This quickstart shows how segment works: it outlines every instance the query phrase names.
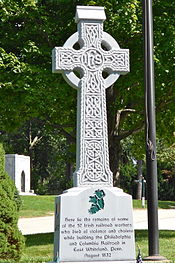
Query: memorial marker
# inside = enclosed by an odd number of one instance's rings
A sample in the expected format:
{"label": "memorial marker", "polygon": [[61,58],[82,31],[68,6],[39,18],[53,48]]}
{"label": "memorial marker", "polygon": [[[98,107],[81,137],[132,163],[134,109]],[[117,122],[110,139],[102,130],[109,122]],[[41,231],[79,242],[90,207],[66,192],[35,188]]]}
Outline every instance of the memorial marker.
{"label": "memorial marker", "polygon": [[30,158],[29,156],[14,154],[6,154],[5,157],[5,169],[6,171],[14,182],[18,191],[19,191],[20,195],[33,195],[34,193],[34,191],[30,189],[31,174],[30,167]]}
{"label": "memorial marker", "polygon": [[[113,187],[112,173],[109,167],[106,103],[106,89],[115,82],[120,75],[129,72],[129,51],[126,49],[121,49],[115,40],[108,34],[103,31],[103,21],[106,19],[103,7],[91,6],[77,6],[76,17],[76,21],[78,24],[78,32],[72,35],[66,42],[63,47],[56,47],[53,51],[53,73],[61,72],[68,83],[77,89],[78,93],[77,122],[77,146],[76,169],[74,176],[74,187],[56,198],[55,221],[54,250],[54,262],[69,262],[104,261],[110,261],[135,262],[135,252],[132,209],[132,198],[120,189]],[[77,42],[81,49],[75,49]],[[103,72],[109,74],[105,79]],[[78,71],[80,78],[74,73]]]}

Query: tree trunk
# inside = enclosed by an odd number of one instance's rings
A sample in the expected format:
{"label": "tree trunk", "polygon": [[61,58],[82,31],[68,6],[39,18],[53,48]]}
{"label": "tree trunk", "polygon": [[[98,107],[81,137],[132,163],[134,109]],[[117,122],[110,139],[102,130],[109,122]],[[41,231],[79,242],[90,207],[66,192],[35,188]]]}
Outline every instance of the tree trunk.
{"label": "tree trunk", "polygon": [[115,101],[117,96],[118,90],[117,90],[114,86],[114,85],[107,89],[107,94],[106,92],[107,98],[107,106],[108,126],[108,132],[109,148],[109,152],[110,168],[113,174],[113,185],[116,187],[120,187],[120,171],[119,166],[121,155],[121,148],[119,136],[115,135],[116,121],[116,114],[117,110],[115,106]]}
{"label": "tree trunk", "polygon": [[114,187],[120,187],[120,169],[119,165],[121,157],[121,149],[120,140],[118,140],[115,136],[111,136],[110,140],[109,149],[109,150],[110,168],[113,174],[113,183]]}
{"label": "tree trunk", "polygon": [[67,179],[67,182],[71,181],[73,172],[72,171],[72,166],[73,166],[71,162],[69,161],[67,161],[65,171],[65,175]]}

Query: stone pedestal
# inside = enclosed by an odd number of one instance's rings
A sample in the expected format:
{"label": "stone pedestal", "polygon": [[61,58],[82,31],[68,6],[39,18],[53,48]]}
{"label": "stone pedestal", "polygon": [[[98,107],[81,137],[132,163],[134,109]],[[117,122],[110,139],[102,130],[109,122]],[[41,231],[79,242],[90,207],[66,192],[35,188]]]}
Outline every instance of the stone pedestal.
{"label": "stone pedestal", "polygon": [[133,224],[132,204],[132,200],[131,196],[125,193],[120,189],[112,187],[96,187],[98,186],[88,188],[78,187],[70,189],[66,192],[56,198],[55,213],[55,223],[54,246],[54,262],[83,262],[94,261],[131,262],[135,262],[135,248]]}

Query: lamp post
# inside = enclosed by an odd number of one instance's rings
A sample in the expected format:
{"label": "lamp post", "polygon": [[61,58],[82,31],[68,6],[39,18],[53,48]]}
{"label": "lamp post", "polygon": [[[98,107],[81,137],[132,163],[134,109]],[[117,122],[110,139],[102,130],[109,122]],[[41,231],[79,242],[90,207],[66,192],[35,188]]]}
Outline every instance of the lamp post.
{"label": "lamp post", "polygon": [[149,255],[145,260],[165,260],[165,258],[159,255],[159,241],[158,218],[158,201],[157,178],[157,171],[156,148],[156,129],[155,112],[154,75],[153,49],[153,27],[152,4],[152,0],[143,0],[143,17],[144,39],[144,72],[145,94],[145,110],[146,132],[146,156],[147,178],[147,189],[148,211],[148,229],[149,251]]}

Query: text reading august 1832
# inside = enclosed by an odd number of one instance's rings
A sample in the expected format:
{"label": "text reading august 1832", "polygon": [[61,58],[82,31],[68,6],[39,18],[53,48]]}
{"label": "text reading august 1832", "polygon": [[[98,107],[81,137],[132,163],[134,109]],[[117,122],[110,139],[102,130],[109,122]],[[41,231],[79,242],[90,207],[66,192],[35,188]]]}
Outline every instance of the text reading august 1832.
{"label": "text reading august 1832", "polygon": [[67,244],[70,248],[73,253],[83,253],[83,257],[89,259],[95,258],[99,259],[108,258],[113,258],[116,253],[118,254],[127,248],[128,242],[132,239],[133,229],[133,225],[129,222],[129,218],[122,217],[118,218],[114,217],[109,218],[103,217],[97,217],[89,218],[91,217],[78,218],[71,218],[65,217],[64,222],[61,226],[61,230],[62,242]]}

